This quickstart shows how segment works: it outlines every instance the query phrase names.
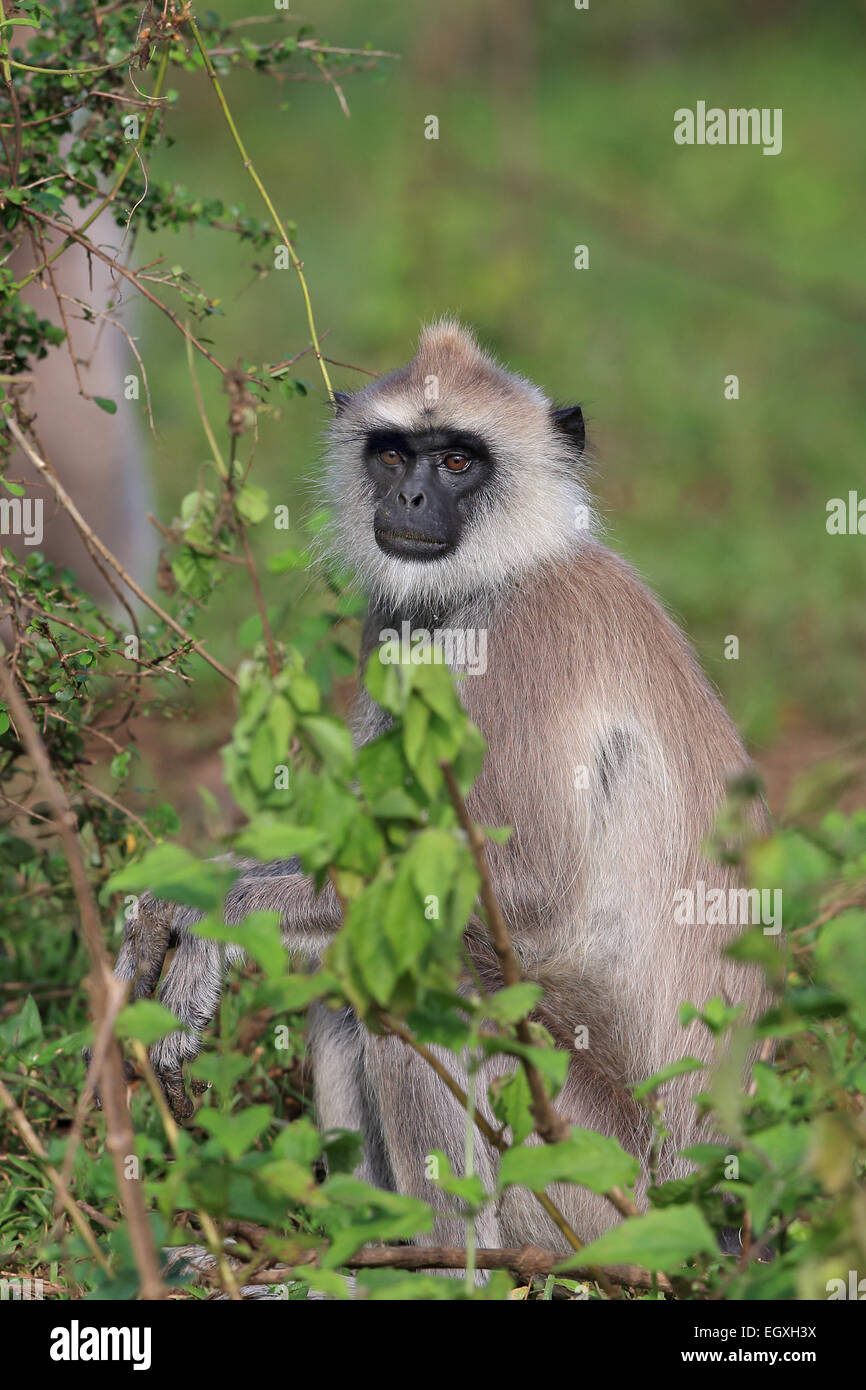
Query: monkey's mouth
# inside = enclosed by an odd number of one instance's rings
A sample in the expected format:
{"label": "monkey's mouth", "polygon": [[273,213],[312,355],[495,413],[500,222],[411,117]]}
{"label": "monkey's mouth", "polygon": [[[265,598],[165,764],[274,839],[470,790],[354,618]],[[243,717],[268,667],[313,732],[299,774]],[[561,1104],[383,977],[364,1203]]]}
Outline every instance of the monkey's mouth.
{"label": "monkey's mouth", "polygon": [[407,530],[376,527],[374,531],[375,539],[380,549],[388,554],[413,559],[432,559],[441,556],[451,548],[450,542]]}

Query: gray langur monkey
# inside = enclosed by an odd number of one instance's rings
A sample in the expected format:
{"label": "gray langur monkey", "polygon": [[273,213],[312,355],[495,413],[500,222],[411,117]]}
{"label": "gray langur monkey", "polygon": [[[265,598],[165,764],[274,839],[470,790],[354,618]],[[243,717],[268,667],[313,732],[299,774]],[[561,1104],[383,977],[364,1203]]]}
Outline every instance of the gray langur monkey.
{"label": "gray langur monkey", "polygon": [[[742,743],[680,631],[631,569],[595,538],[583,475],[584,424],[580,407],[556,409],[539,388],[497,366],[462,326],[446,320],[426,329],[410,364],[337,401],[329,436],[326,488],[333,504],[332,551],[353,566],[370,599],[361,654],[366,660],[383,629],[412,626],[486,630],[487,670],[459,682],[460,697],[489,747],[467,805],[476,822],[514,827],[508,842],[488,845],[494,885],[524,973],[544,988],[535,1014],[570,1057],[570,1071],[555,1105],[569,1121],[613,1136],[644,1160],[652,1140],[647,1115],[629,1087],[685,1053],[712,1060],[706,1029],[679,1027],[678,1006],[721,995],[754,1016],[764,1001],[760,974],[723,957],[720,950],[737,928],[677,925],[675,901],[682,890],[736,889],[735,872],[706,858],[702,848],[731,777],[750,768]],[[335,1014],[316,1004],[311,1011],[310,1047],[320,1124],[359,1130],[365,1140],[361,1175],[383,1187],[426,1199],[441,1213],[425,1242],[461,1244],[464,1228],[447,1197],[425,1177],[425,1156],[440,1148],[462,1172],[464,1114],[435,1073],[397,1038],[371,1036],[349,1009]],[[198,912],[145,898],[126,930],[116,969],[138,998],[155,990],[168,947],[177,947],[159,997],[191,1030],[156,1043],[151,1058],[178,1113],[190,1113],[181,1073],[220,997],[225,965],[223,947],[186,932]],[[238,922],[258,908],[281,912],[286,946],[315,958],[340,926],[339,906],[329,884],[318,895],[293,861],[267,865],[245,864],[227,899],[227,921]],[[478,1245],[568,1247],[530,1193],[512,1187],[478,1219]],[[661,1155],[660,1180],[690,1171],[677,1151],[698,1138],[693,1077],[680,1077],[666,1091],[666,1119],[672,1134]],[[583,1240],[593,1239],[616,1218],[608,1203],[585,1189],[568,1185],[551,1193]],[[487,988],[501,984],[484,930],[471,922],[465,940]],[[354,719],[359,743],[387,728],[387,718],[362,691]],[[479,1135],[476,1170],[491,1190],[497,1156]],[[476,1092],[485,1111],[487,1083],[514,1064],[495,1057],[485,1062]],[[466,1086],[464,1062],[442,1050],[451,1072]],[[586,1028],[589,1046],[575,1046],[576,1031]]]}

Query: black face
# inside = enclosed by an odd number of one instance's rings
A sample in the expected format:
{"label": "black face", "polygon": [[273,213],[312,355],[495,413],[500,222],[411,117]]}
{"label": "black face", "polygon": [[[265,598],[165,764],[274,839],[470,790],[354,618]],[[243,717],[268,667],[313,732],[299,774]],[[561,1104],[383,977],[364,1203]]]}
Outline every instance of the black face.
{"label": "black face", "polygon": [[392,430],[372,431],[366,442],[365,463],[376,490],[377,504],[374,519],[374,536],[381,551],[407,560],[430,560],[443,557],[457,547],[473,496],[490,481],[494,465],[482,440],[468,433],[441,430],[407,433]]}

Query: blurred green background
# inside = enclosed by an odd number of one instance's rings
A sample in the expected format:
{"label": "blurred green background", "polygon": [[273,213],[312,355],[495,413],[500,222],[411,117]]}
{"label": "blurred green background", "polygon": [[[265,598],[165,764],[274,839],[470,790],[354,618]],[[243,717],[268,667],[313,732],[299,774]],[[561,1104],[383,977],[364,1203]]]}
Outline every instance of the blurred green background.
{"label": "blurred green background", "polygon": [[[864,14],[862,4],[791,0],[626,3],[575,10],[569,0],[443,0],[433,4],[298,0],[300,17],[331,43],[393,50],[400,58],[344,80],[350,120],[329,86],[237,72],[223,80],[241,132],[283,218],[292,220],[328,356],[382,371],[409,358],[420,322],[449,310],[462,316],[501,357],[565,402],[580,400],[588,417],[595,492],[611,543],[631,559],[683,623],[760,760],[780,747],[797,763],[858,730],[864,695],[866,537],[827,535],[826,501],[866,487],[863,442],[866,305],[862,245],[866,191],[866,148],[862,139]],[[140,235],[136,262],[164,254],[220,297],[223,312],[206,325],[221,360],[281,361],[309,341],[297,279],[291,271],[257,273],[258,256],[225,233]],[[147,308],[139,321],[160,441],[150,443],[160,514],[166,522],[208,455],[178,334]],[[264,215],[203,75],[171,77],[181,96],[167,126],[176,143],[157,152],[151,172]],[[313,360],[296,368],[312,389],[263,424],[254,473],[299,524],[310,505],[326,404]],[[724,107],[783,108],[783,153],[767,158],[758,146],[680,148],[673,142],[673,110],[701,101]],[[209,620],[214,650],[236,655],[236,627],[251,603],[240,575],[214,602]],[[215,372],[202,363],[198,370],[211,419],[221,424],[228,408]],[[265,576],[281,639],[291,640],[292,617],[281,578]],[[268,11],[267,2],[221,4],[222,19]],[[258,529],[262,556],[282,550],[287,536]],[[334,368],[335,385],[349,390],[365,378]],[[724,377],[739,376],[740,400],[724,399]],[[740,637],[739,661],[723,659],[728,634]],[[577,244],[589,246],[589,270],[572,266]],[[439,117],[439,140],[424,139],[425,116]],[[245,30],[258,41],[279,29]]]}

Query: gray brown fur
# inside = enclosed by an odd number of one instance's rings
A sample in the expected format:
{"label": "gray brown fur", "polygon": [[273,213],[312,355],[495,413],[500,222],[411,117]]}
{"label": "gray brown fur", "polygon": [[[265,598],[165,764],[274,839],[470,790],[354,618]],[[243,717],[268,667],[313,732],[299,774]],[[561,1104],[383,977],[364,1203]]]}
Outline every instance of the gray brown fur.
{"label": "gray brown fur", "polygon": [[[733,886],[732,871],[706,859],[701,850],[730,778],[749,767],[742,744],[681,633],[632,570],[587,530],[574,529],[574,508],[587,501],[579,460],[557,434],[543,393],[492,363],[460,327],[446,322],[426,331],[412,364],[364,389],[342,409],[331,431],[329,485],[338,513],[332,540],[342,561],[353,555],[371,598],[364,644],[369,650],[382,626],[433,614],[440,626],[487,628],[487,671],[460,681],[461,698],[490,747],[468,805],[477,822],[515,828],[507,844],[489,846],[496,890],[525,973],[545,987],[538,1015],[572,1060],[557,1106],[571,1121],[615,1136],[645,1159],[650,1137],[646,1117],[627,1087],[685,1053],[712,1060],[706,1031],[678,1027],[678,1005],[721,995],[755,1014],[764,1000],[759,976],[722,958],[720,948],[736,928],[677,927],[672,916],[676,889]],[[431,1201],[441,1213],[429,1242],[460,1243],[465,1232],[450,1203],[425,1176],[426,1154],[441,1148],[462,1171],[464,1115],[432,1071],[397,1040],[369,1035],[348,1010],[336,1016],[318,1005],[311,1012],[311,1048],[320,1118],[326,1127],[360,1128],[365,1137],[364,1175],[374,1182]],[[456,556],[409,564],[377,552],[372,535],[372,501],[359,462],[364,432],[373,422],[427,423],[431,420],[484,432],[498,464],[495,485],[478,510]],[[150,990],[169,940],[178,947],[160,996],[192,1029],[156,1045],[153,1059],[176,1095],[181,1071],[220,995],[223,967],[221,948],[185,933],[192,910],[174,909],[167,937],[164,910],[151,902],[128,930],[117,969]],[[287,944],[315,956],[339,925],[338,906],[329,888],[318,898],[292,865],[246,867],[229,895],[228,921],[260,908],[282,911]],[[479,1221],[480,1245],[562,1245],[562,1238],[528,1194],[511,1188]],[[692,1076],[667,1088],[667,1119],[673,1134],[662,1155],[661,1178],[688,1171],[676,1151],[698,1138]],[[571,1186],[553,1194],[584,1240],[592,1239],[616,1218],[603,1199]],[[493,988],[499,983],[490,944],[474,919],[466,937],[480,974]],[[360,742],[383,728],[383,714],[362,694],[354,720]],[[496,1157],[478,1136],[477,1172],[492,1187]],[[506,1066],[495,1058],[484,1066],[477,1092],[486,1111],[486,1083]],[[424,397],[425,380],[437,375],[440,399],[431,407]],[[589,1026],[589,1049],[574,1049],[574,1029]],[[462,1059],[443,1053],[453,1073],[466,1080]],[[587,768],[588,787],[575,788],[575,771]],[[148,949],[141,915],[159,943]]]}

